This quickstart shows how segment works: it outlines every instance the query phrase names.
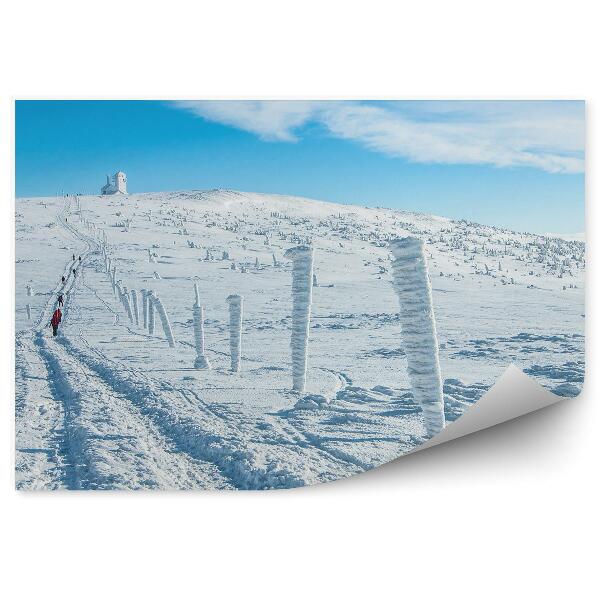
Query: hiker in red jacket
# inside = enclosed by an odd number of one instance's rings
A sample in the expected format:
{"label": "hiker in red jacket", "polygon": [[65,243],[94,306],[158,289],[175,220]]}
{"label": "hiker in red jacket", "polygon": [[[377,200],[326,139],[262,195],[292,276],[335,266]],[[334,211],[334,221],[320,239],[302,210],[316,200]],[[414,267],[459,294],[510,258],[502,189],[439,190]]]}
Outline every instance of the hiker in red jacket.
{"label": "hiker in red jacket", "polygon": [[56,336],[57,334],[58,327],[60,323],[62,318],[62,314],[61,309],[57,307],[53,315],[50,323],[52,327],[53,331],[53,336]]}

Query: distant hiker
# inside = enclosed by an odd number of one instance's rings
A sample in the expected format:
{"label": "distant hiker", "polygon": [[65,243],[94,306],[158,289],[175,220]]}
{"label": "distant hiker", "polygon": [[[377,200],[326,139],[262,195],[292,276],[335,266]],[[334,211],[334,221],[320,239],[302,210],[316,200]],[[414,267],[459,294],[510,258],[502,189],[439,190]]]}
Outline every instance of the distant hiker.
{"label": "distant hiker", "polygon": [[50,322],[53,332],[53,336],[56,336],[57,334],[58,327],[60,323],[62,318],[62,313],[59,307],[54,311],[51,321]]}
{"label": "distant hiker", "polygon": [[74,267],[72,270],[74,277],[76,274],[76,270]]}
{"label": "distant hiker", "polygon": [[61,278],[62,283],[64,284],[66,280],[64,274]]}
{"label": "distant hiker", "polygon": [[60,307],[64,306],[64,299],[62,294],[59,294],[58,299],[58,306]]}
{"label": "distant hiker", "polygon": [[81,259],[82,261],[81,256],[79,256],[78,261],[79,259],[79,263],[81,263]]}
{"label": "distant hiker", "polygon": [[75,254],[72,255],[72,260],[75,261],[76,259]]}

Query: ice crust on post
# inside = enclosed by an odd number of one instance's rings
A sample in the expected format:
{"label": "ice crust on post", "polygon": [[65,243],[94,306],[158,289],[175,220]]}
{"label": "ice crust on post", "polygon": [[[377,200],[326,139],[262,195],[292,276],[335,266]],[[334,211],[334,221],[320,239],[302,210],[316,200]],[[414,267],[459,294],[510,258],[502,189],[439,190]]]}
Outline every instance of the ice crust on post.
{"label": "ice crust on post", "polygon": [[131,306],[129,293],[127,287],[123,287],[121,295],[122,302],[124,306],[125,310],[130,322],[133,323],[133,315]]}
{"label": "ice crust on post", "polygon": [[153,299],[153,290],[149,290],[147,295],[148,315],[148,331],[150,335],[154,335],[155,325],[155,309]]}
{"label": "ice crust on post", "polygon": [[167,314],[163,304],[159,297],[155,294],[152,299],[153,304],[157,311],[160,317],[164,333],[170,347],[173,348],[175,347],[175,343],[170,322]]}
{"label": "ice crust on post", "polygon": [[136,326],[139,326],[139,320],[138,297],[137,292],[134,288],[130,292],[130,293],[132,304],[133,313]]}
{"label": "ice crust on post", "polygon": [[403,344],[407,359],[409,376],[415,400],[420,404],[423,412],[426,431],[431,438],[445,427],[443,388],[439,361],[437,337],[429,277],[424,251],[424,244],[421,239],[410,236],[391,240],[390,247],[393,257],[392,264],[393,286],[399,300]]}
{"label": "ice crust on post", "polygon": [[231,295],[226,298],[229,305],[230,327],[230,340],[231,372],[239,372],[241,359],[241,331],[243,315],[243,296],[239,295]]}
{"label": "ice crust on post", "polygon": [[198,369],[210,369],[211,367],[210,363],[206,357],[204,351],[204,308],[200,304],[199,292],[197,283],[194,283],[194,295],[195,299],[193,307],[193,318],[194,334],[196,353],[196,358],[193,366]]}
{"label": "ice crust on post", "polygon": [[142,309],[143,327],[145,331],[148,327],[148,291],[143,288],[139,291],[141,292]]}
{"label": "ice crust on post", "polygon": [[289,249],[284,253],[284,258],[292,260],[292,326],[291,343],[292,365],[293,389],[301,393],[305,391],[306,383],[308,344],[312,298],[314,249],[310,246],[298,246]]}

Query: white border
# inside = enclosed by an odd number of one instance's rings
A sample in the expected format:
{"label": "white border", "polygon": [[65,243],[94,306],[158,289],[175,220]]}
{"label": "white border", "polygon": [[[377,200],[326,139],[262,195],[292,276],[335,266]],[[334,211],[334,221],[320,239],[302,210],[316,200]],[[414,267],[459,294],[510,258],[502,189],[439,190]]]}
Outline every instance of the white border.
{"label": "white border", "polygon": [[[598,522],[599,391],[594,369],[588,369],[584,396],[510,423],[403,459],[364,475],[329,485],[274,493],[130,494],[17,494],[12,490],[13,294],[8,288],[2,298],[2,380],[5,384],[0,419],[3,427],[1,537],[3,576],[0,587],[9,598],[171,598],[175,597],[292,598],[586,598],[596,586],[593,548],[597,548]],[[589,137],[597,140],[596,104],[599,98],[596,57],[600,52],[592,3],[575,0],[568,4],[532,1],[370,2],[307,0],[301,2],[146,2],[105,0],[102,4],[57,0],[50,2],[5,2],[1,9],[0,179],[6,210],[2,223],[3,281],[13,280],[13,252],[12,97],[166,97],[587,98]],[[592,202],[597,159],[588,143],[587,193],[588,243],[588,306],[598,305],[594,234],[598,229],[597,211]],[[598,362],[595,312],[587,316],[587,363]]]}

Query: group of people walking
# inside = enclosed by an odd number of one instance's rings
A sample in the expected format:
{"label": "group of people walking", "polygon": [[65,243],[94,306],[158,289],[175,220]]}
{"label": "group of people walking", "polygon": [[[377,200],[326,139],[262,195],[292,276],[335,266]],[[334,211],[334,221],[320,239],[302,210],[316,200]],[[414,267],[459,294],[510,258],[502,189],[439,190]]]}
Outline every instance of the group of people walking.
{"label": "group of people walking", "polygon": [[[62,290],[58,295],[56,307],[49,324],[52,328],[53,336],[57,336],[59,326],[62,320],[62,313],[61,308],[64,308],[64,296]],[[77,260],[75,254],[73,254],[72,259],[74,264],[70,271],[74,277],[76,274],[76,270],[74,266]],[[61,278],[63,289],[68,277],[66,277],[63,275]],[[81,264],[82,259],[80,255],[77,262]]]}

